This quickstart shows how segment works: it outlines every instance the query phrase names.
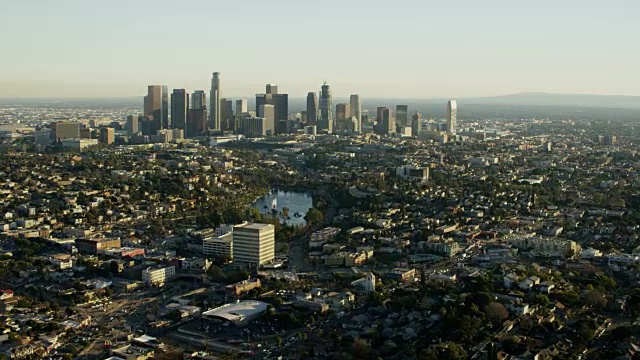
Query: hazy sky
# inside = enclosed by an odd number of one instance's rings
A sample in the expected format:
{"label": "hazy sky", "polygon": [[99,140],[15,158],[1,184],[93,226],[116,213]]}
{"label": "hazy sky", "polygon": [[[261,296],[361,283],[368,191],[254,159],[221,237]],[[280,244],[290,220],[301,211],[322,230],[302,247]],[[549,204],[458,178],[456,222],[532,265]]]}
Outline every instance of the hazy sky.
{"label": "hazy sky", "polygon": [[4,0],[0,10],[0,97],[47,97],[140,96],[145,94],[147,84],[167,84],[170,88],[209,89],[211,71],[221,71],[223,96],[236,97],[262,92],[266,83],[276,83],[293,97],[303,97],[309,91],[317,91],[323,80],[327,80],[337,97],[359,92],[363,97],[420,98],[483,96],[529,91],[640,95],[640,1],[636,0],[391,0],[185,0]]}

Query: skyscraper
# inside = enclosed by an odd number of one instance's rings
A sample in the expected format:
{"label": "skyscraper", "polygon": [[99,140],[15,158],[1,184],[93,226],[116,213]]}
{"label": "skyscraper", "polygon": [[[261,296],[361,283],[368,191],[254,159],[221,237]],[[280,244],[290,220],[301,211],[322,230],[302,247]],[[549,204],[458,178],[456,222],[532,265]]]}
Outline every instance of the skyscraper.
{"label": "skyscraper", "polygon": [[233,103],[232,99],[221,98],[220,103],[220,130],[225,131],[233,129],[232,119],[234,114],[233,113]]}
{"label": "skyscraper", "polygon": [[275,84],[267,84],[266,87],[266,93],[269,94],[278,94],[278,86]]}
{"label": "skyscraper", "polygon": [[278,88],[276,84],[266,84],[266,94],[256,94],[256,111],[258,117],[264,117],[264,115],[261,111],[261,105],[274,105],[274,119],[276,122],[282,120],[288,120],[288,94],[278,94]]}
{"label": "skyscraper", "polygon": [[148,93],[144,99],[144,116],[151,117],[150,130],[151,134],[155,134],[159,130],[163,129],[164,125],[168,126],[168,100],[167,87],[162,85],[150,85],[148,88]]}
{"label": "skyscraper", "polygon": [[191,110],[189,108],[186,128],[183,135],[187,138],[191,138],[199,135],[203,133],[207,130],[208,119],[207,118],[207,114],[206,95],[204,90],[196,90],[191,97]]}
{"label": "skyscraper", "polygon": [[274,84],[266,84],[266,94],[256,94],[256,115],[259,117],[266,117],[264,113],[262,113],[263,105],[273,105],[274,111],[274,119],[275,123],[282,120],[288,120],[289,116],[289,94],[278,94],[278,85]]}
{"label": "skyscraper", "polygon": [[278,89],[277,85],[273,84],[268,84],[265,86],[266,90],[266,91],[264,95],[264,104],[273,105],[275,106],[274,96],[278,94]]}
{"label": "skyscraper", "polygon": [[174,89],[171,95],[171,116],[172,128],[186,130],[188,112],[189,108],[189,95],[185,89]]}
{"label": "skyscraper", "polygon": [[392,117],[392,113],[390,109],[386,108],[383,110],[382,117],[382,121],[385,133],[385,134],[390,135],[395,133],[396,131],[396,127],[394,118]]}
{"label": "skyscraper", "polygon": [[288,120],[288,94],[273,94],[273,103],[275,110],[275,117],[276,121]]}
{"label": "skyscraper", "polygon": [[264,116],[260,113],[262,105],[268,104],[267,101],[266,94],[256,94],[256,99],[255,103],[256,115],[257,117],[261,117]]}
{"label": "skyscraper", "polygon": [[357,132],[362,132],[362,117],[361,119],[362,113],[360,99],[359,95],[350,95],[350,116],[352,119],[355,118],[354,131]]}
{"label": "skyscraper", "polygon": [[269,104],[265,104],[260,106],[260,112],[263,116],[258,116],[265,119],[265,131],[267,131],[271,130],[271,136],[275,131],[275,126],[276,122],[275,117],[275,108],[273,105]]}
{"label": "skyscraper", "polygon": [[167,86],[163,85],[162,88],[162,128],[166,129],[170,127],[169,124],[169,96]]}
{"label": "skyscraper", "polygon": [[340,104],[336,104],[336,120],[340,121],[341,120],[343,121],[347,119],[350,115],[350,111],[349,104],[343,103],[338,103]]}
{"label": "skyscraper", "polygon": [[318,123],[318,128],[320,131],[333,132],[333,122],[334,120],[332,110],[332,99],[330,87],[326,82],[322,85],[319,100],[319,111],[320,113]]}
{"label": "skyscraper", "polygon": [[162,96],[162,86],[158,85],[149,85],[147,94],[144,98],[144,116],[153,116],[157,110],[160,115],[162,106],[161,102]]}
{"label": "skyscraper", "polygon": [[221,119],[220,99],[221,99],[220,72],[214,72],[212,75],[210,95],[210,104],[209,108],[210,116],[210,122],[209,124],[211,129],[219,130],[221,125],[220,123]]}
{"label": "skyscraper", "polygon": [[105,127],[101,127],[100,130],[99,140],[101,143],[108,144],[113,144],[115,140],[115,132],[114,128]]}
{"label": "skyscraper", "polygon": [[391,115],[391,110],[386,107],[378,107],[377,110],[378,117],[377,128],[377,133],[383,135],[389,135],[395,133],[396,129],[395,122]]}
{"label": "skyscraper", "polygon": [[397,105],[396,108],[396,124],[400,126],[400,127],[404,127],[408,125],[408,105]]}
{"label": "skyscraper", "polygon": [[379,127],[381,123],[382,125],[382,113],[386,107],[382,106],[378,106],[376,109],[376,122]]}
{"label": "skyscraper", "polygon": [[457,124],[457,104],[456,100],[449,100],[447,106],[446,118],[447,122],[447,129],[449,134],[455,134],[457,129],[456,130]]}
{"label": "skyscraper", "polygon": [[422,114],[418,112],[413,115],[412,116],[412,135],[415,137],[419,136],[421,131],[422,131]]}
{"label": "skyscraper", "polygon": [[189,109],[188,119],[187,124],[187,128],[185,129],[184,136],[187,138],[191,138],[199,135],[206,132],[208,119],[207,118],[207,111],[206,106],[198,109]]}
{"label": "skyscraper", "polygon": [[206,96],[205,91],[201,90],[196,90],[191,96],[191,108],[194,109],[202,109],[206,108]]}
{"label": "skyscraper", "polygon": [[130,136],[139,132],[139,121],[137,116],[133,115],[129,115],[127,116],[126,129],[127,131]]}
{"label": "skyscraper", "polygon": [[347,103],[336,104],[335,113],[335,122],[334,131],[353,131],[354,129],[350,116],[350,105]]}
{"label": "skyscraper", "polygon": [[248,113],[248,104],[247,99],[238,99],[240,100],[236,100],[236,108],[235,112],[236,116],[240,116],[245,113]]}
{"label": "skyscraper", "polygon": [[307,104],[306,108],[307,118],[307,123],[310,125],[316,125],[318,118],[318,98],[316,92],[309,92],[307,96]]}

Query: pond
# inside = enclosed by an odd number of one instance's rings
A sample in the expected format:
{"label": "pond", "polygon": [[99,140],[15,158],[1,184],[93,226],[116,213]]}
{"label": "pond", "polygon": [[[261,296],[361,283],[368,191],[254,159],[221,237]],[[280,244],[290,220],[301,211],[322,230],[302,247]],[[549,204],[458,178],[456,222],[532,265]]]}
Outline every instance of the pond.
{"label": "pond", "polygon": [[303,226],[307,224],[304,218],[309,210],[313,205],[312,197],[310,193],[304,192],[293,191],[273,190],[268,194],[256,200],[251,207],[258,209],[263,216],[268,217],[278,217],[281,223],[294,226]]}

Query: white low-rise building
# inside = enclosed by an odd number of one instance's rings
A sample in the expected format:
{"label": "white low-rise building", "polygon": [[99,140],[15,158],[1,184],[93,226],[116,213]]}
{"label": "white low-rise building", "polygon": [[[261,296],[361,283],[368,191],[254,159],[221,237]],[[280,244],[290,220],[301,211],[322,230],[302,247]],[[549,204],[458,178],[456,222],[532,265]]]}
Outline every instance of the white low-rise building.
{"label": "white low-rise building", "polygon": [[77,151],[81,151],[87,148],[87,147],[94,146],[98,145],[98,139],[64,139],[60,141],[62,142],[62,148]]}
{"label": "white low-rise building", "polygon": [[581,251],[580,245],[574,241],[552,237],[539,237],[528,235],[530,236],[518,236],[512,237],[509,241],[512,245],[520,249],[530,250],[545,253],[562,255],[566,256],[575,254]]}
{"label": "white low-rise building", "polygon": [[352,282],[351,285],[352,286],[358,291],[362,293],[370,293],[375,292],[376,280],[375,274],[369,273],[367,276],[361,279]]}
{"label": "white low-rise building", "polygon": [[166,267],[153,269],[149,268],[143,270],[142,275],[142,279],[145,285],[150,286],[164,286],[164,284],[175,277],[176,273],[175,266],[170,266]]}
{"label": "white low-rise building", "polygon": [[429,181],[429,168],[425,167],[405,166],[400,166],[395,169],[396,176],[406,179],[424,181]]}
{"label": "white low-rise building", "polygon": [[51,263],[55,266],[60,270],[72,269],[73,265],[73,260],[68,255],[66,256],[55,256],[50,259]]}

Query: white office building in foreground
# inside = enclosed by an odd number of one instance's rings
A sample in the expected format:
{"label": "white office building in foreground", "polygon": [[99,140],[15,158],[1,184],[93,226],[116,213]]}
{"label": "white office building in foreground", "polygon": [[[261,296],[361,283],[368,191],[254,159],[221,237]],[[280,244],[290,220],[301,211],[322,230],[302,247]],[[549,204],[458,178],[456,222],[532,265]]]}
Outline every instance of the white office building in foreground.
{"label": "white office building in foreground", "polygon": [[272,224],[250,223],[239,224],[233,227],[233,259],[235,263],[241,263],[250,264],[255,266],[259,266],[273,262],[275,255],[275,228]]}

